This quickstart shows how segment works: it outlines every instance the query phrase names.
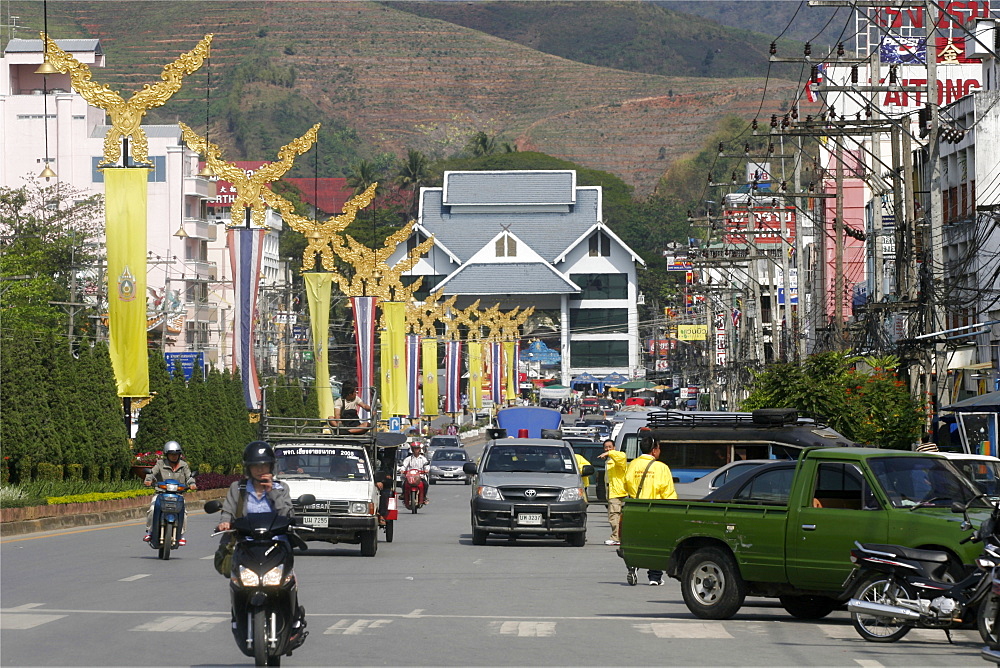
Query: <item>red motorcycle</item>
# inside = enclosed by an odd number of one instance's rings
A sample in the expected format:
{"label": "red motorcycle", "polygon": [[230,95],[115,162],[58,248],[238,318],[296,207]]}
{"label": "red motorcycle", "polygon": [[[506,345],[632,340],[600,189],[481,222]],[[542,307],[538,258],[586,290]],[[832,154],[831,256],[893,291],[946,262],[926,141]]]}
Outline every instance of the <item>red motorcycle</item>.
{"label": "red motorcycle", "polygon": [[418,509],[424,505],[423,501],[426,493],[426,482],[423,476],[423,470],[418,468],[412,468],[404,471],[403,476],[403,498],[405,506],[413,513],[417,513]]}

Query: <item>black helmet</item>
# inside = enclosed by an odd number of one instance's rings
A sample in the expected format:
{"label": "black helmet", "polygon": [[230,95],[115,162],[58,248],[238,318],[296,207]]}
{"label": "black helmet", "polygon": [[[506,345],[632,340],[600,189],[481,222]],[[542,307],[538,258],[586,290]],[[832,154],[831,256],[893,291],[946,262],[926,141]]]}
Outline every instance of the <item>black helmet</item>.
{"label": "black helmet", "polygon": [[243,462],[246,474],[249,476],[249,466],[253,464],[269,464],[273,467],[276,460],[273,449],[266,441],[255,441],[248,444],[244,451],[243,458]]}

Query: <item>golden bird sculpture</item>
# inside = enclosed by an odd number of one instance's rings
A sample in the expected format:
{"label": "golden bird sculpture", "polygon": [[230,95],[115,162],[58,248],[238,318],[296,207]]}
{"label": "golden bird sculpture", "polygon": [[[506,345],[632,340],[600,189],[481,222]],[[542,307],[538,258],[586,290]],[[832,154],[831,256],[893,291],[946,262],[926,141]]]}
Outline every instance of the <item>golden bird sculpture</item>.
{"label": "golden bird sculpture", "polygon": [[116,164],[122,157],[122,139],[131,137],[131,152],[135,163],[152,164],[148,157],[148,141],[141,124],[147,110],[163,105],[181,88],[184,76],[189,75],[198,70],[209,55],[213,34],[207,34],[194,49],[183,54],[176,60],[163,68],[160,83],[146,84],[126,101],[120,94],[110,89],[108,85],[93,81],[90,68],[59,47],[54,40],[41,31],[41,37],[46,46],[46,60],[63,75],[69,72],[73,88],[92,106],[103,109],[111,117],[111,127],[104,138],[103,157],[98,166]]}

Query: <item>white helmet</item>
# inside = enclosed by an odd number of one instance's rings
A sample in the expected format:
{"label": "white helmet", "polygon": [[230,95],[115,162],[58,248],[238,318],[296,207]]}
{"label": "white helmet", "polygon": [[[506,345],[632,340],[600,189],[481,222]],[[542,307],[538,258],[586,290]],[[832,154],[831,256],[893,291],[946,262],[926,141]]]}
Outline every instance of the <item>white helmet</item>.
{"label": "white helmet", "polygon": [[171,441],[166,442],[163,448],[163,452],[164,456],[174,453],[181,455],[183,451],[180,444],[176,441],[171,440]]}

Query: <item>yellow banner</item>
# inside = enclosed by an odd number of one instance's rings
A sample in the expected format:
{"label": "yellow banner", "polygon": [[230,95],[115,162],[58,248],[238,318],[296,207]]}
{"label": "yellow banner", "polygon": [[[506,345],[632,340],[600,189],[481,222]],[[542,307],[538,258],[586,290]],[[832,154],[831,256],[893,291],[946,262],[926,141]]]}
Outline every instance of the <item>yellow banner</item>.
{"label": "yellow banner", "polygon": [[406,304],[402,302],[382,302],[386,326],[385,337],[382,343],[384,348],[388,341],[388,364],[382,371],[386,375],[388,394],[383,396],[384,415],[405,415],[409,413],[406,379],[405,326],[405,316]]}
{"label": "yellow banner", "polygon": [[390,407],[392,404],[390,397],[392,389],[390,383],[391,356],[390,347],[384,330],[379,332],[380,336],[379,345],[379,374],[378,381],[381,398],[381,415],[383,419],[390,416]]}
{"label": "yellow banner", "polygon": [[468,383],[467,388],[468,408],[471,410],[477,410],[482,408],[482,382],[483,364],[481,343],[477,341],[471,341],[467,343],[468,353]]}
{"label": "yellow banner", "polygon": [[677,325],[677,339],[684,341],[706,341],[708,329],[707,325]]}
{"label": "yellow banner", "polygon": [[509,402],[518,396],[518,373],[515,367],[515,348],[516,342],[512,341],[503,342],[504,366],[506,377],[506,398]]}
{"label": "yellow banner", "polygon": [[324,419],[334,416],[334,402],[330,384],[328,343],[329,339],[329,321],[333,273],[327,272],[304,272],[303,276],[305,281],[315,362],[319,419]]}
{"label": "yellow banner", "polygon": [[435,416],[439,414],[439,401],[438,378],[437,372],[438,368],[438,357],[437,338],[423,338],[421,342],[422,349],[423,399],[423,414],[429,416]]}
{"label": "yellow banner", "polygon": [[119,397],[149,397],[148,361],[147,357],[146,278],[147,226],[147,168],[109,168],[104,170],[106,213],[106,234],[109,300],[109,347]]}

